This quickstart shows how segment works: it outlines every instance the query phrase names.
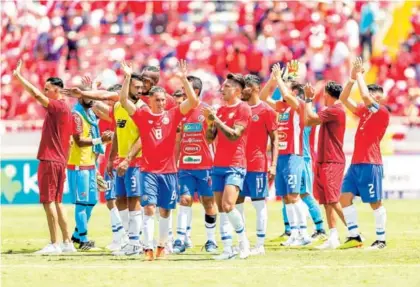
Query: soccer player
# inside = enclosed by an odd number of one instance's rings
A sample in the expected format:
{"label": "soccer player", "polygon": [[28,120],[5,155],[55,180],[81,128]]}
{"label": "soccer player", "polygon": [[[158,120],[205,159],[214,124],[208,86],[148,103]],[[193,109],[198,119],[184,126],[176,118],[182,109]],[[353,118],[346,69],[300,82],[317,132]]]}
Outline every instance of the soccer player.
{"label": "soccer player", "polygon": [[324,93],[326,108],[316,113],[313,111],[312,101],[315,94],[314,90],[309,83],[305,86],[305,109],[306,123],[311,126],[320,125],[318,144],[318,148],[314,188],[316,188],[319,196],[319,203],[325,207],[330,234],[327,241],[316,248],[320,249],[335,249],[340,245],[338,233],[336,227],[336,220],[335,213],[337,213],[342,221],[345,222],[339,200],[341,187],[345,165],[345,158],[343,150],[343,143],[345,130],[346,118],[344,108],[339,99],[342,89],[341,85],[334,82],[328,82],[325,87]]}
{"label": "soccer player", "polygon": [[208,107],[203,108],[203,113],[207,120],[208,128],[206,134],[207,141],[212,142],[217,137],[216,151],[212,173],[212,187],[220,215],[220,226],[221,236],[224,248],[223,252],[214,258],[217,260],[227,260],[237,256],[232,247],[232,237],[230,231],[230,222],[238,235],[239,241],[239,255],[242,259],[246,258],[250,255],[249,242],[246,235],[245,228],[245,224],[239,211],[235,208],[235,204],[238,198],[239,193],[243,188],[246,171],[246,146],[248,131],[247,127],[250,123],[251,115],[251,109],[248,104],[241,101],[241,93],[245,86],[243,75],[230,73],[222,86],[221,91],[226,105],[222,106],[216,113],[212,108]]}
{"label": "soccer player", "polygon": [[[257,242],[255,247],[251,251],[251,255],[261,255],[265,254],[264,245],[268,218],[266,202],[266,197],[268,197],[268,181],[275,179],[278,153],[277,114],[267,103],[261,101],[259,97],[261,86],[261,81],[259,77],[254,75],[249,74],[244,77],[245,83],[245,87],[242,91],[242,101],[246,101],[251,108],[252,114],[248,129],[249,134],[246,149],[247,169],[243,188],[240,193],[235,207],[241,212],[242,218],[244,213],[243,204],[246,196],[250,197],[257,214],[256,219],[256,228]],[[267,143],[270,139],[272,165],[268,169],[267,148]]]}
{"label": "soccer player", "polygon": [[[197,108],[193,109],[181,123],[181,137],[180,146],[179,169],[178,173],[180,189],[179,193],[180,197],[180,206],[178,215],[177,236],[173,247],[174,253],[181,253],[185,252],[187,245],[191,245],[187,232],[188,224],[191,219],[193,198],[195,191],[199,195],[205,211],[205,225],[207,236],[207,240],[205,244],[205,248],[207,252],[215,252],[217,248],[215,237],[215,231],[217,215],[213,192],[211,188],[211,170],[213,162],[212,153],[206,139],[207,123],[200,109],[209,106],[201,101]],[[202,81],[198,78],[194,76],[188,76],[187,78],[193,88],[196,95],[199,99],[202,89]]]}
{"label": "soccer player", "polygon": [[70,153],[67,165],[69,190],[73,196],[73,202],[75,205],[75,217],[76,227],[72,237],[72,241],[79,244],[79,249],[84,250],[90,250],[96,247],[94,241],[88,240],[88,225],[93,209],[97,202],[96,164],[96,155],[104,152],[102,144],[112,139],[113,133],[107,130],[101,135],[99,130],[97,118],[92,109],[93,101],[91,100],[80,98],[72,110],[73,122],[73,132],[72,134],[73,142],[70,148]]}
{"label": "soccer player", "polygon": [[[50,236],[50,243],[42,249],[36,252],[36,254],[57,254],[71,252],[77,252],[70,238],[65,210],[61,203],[66,175],[65,170],[69,148],[72,125],[72,120],[71,112],[60,92],[64,85],[61,79],[53,77],[47,79],[44,88],[44,94],[23,77],[21,73],[22,61],[19,60],[13,74],[16,79],[23,85],[24,89],[40,103],[47,111],[43,126],[41,140],[38,152],[37,159],[40,161],[38,169],[38,181],[40,201],[43,205],[46,214]],[[60,247],[57,236],[57,224],[59,225],[62,235],[63,242]]]}
{"label": "soccer player", "polygon": [[[354,152],[351,164],[344,178],[342,188],[342,193],[340,201],[343,207],[343,211],[350,237],[342,246],[342,248],[348,248],[362,246],[362,240],[358,228],[357,213],[353,201],[354,196],[360,196],[364,203],[369,203],[374,213],[376,229],[377,240],[371,245],[370,249],[382,249],[386,247],[385,233],[386,217],[387,217],[385,208],[382,204],[382,192],[383,166],[380,147],[380,142],[384,135],[390,120],[390,114],[386,107],[383,103],[385,99],[382,87],[375,85],[366,85],[363,76],[363,63],[361,58],[357,58],[353,64],[351,78],[347,84],[345,90],[339,98],[347,108],[354,114],[360,118],[355,137],[355,143]],[[356,80],[364,103],[357,105],[353,100],[349,98],[351,88]]]}
{"label": "soccer player", "polygon": [[179,106],[182,102],[186,100],[186,96],[184,92],[181,90],[176,90],[172,95],[172,96],[175,100],[177,105]]}
{"label": "soccer player", "polygon": [[156,258],[160,258],[164,257],[164,248],[168,238],[170,211],[176,207],[178,182],[177,175],[177,170],[175,158],[175,145],[177,128],[183,117],[198,105],[198,100],[187,78],[187,69],[185,61],[181,61],[180,66],[180,72],[176,74],[182,81],[187,96],[187,100],[180,105],[173,108],[165,112],[166,98],[166,93],[163,88],[156,86],[151,89],[149,98],[150,108],[145,105],[138,107],[128,100],[128,91],[127,87],[132,75],[132,68],[123,62],[122,67],[125,77],[120,100],[122,105],[135,122],[139,130],[143,148],[142,161],[141,183],[140,189],[142,193],[141,203],[144,208],[144,240],[146,259],[149,261],[154,260],[153,247],[154,223],[154,215],[156,206],[158,206],[160,215],[159,224],[159,240],[156,254]]}
{"label": "soccer player", "polygon": [[284,246],[299,246],[306,245],[311,243],[311,239],[308,234],[307,229],[306,208],[300,197],[300,193],[302,180],[302,173],[304,164],[302,155],[303,155],[304,104],[304,102],[294,96],[286,85],[282,78],[285,73],[285,69],[281,70],[279,64],[274,64],[272,71],[272,76],[276,81],[283,98],[281,101],[276,101],[262,94],[262,99],[278,112],[278,132],[279,134],[278,157],[275,183],[277,196],[282,196],[285,204],[287,217],[289,221],[291,231],[291,235],[286,241],[281,243]]}

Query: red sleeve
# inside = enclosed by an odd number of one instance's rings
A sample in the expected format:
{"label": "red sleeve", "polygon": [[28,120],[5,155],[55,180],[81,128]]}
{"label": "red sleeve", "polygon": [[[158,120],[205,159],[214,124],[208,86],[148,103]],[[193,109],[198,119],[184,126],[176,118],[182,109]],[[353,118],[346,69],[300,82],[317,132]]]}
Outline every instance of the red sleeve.
{"label": "red sleeve", "polygon": [[49,102],[47,107],[47,111],[50,113],[55,113],[65,110],[63,109],[68,107],[64,101],[65,100],[59,100],[49,99]]}
{"label": "red sleeve", "polygon": [[166,96],[166,103],[165,110],[169,110],[168,111],[177,106],[175,99],[170,95],[168,93]]}
{"label": "red sleeve", "polygon": [[237,114],[237,116],[234,122],[234,125],[239,125],[245,127],[247,127],[249,123],[249,120],[251,116],[251,110],[247,104],[241,104],[241,105]]}
{"label": "red sleeve", "polygon": [[330,121],[334,121],[337,117],[339,113],[339,110],[333,107],[328,107],[319,112],[318,111],[318,116],[319,116],[322,123],[325,123]]}
{"label": "red sleeve", "polygon": [[72,127],[73,125],[72,134],[74,135],[78,135],[82,133],[83,131],[83,126],[81,117],[76,113],[72,113],[73,123]]}
{"label": "red sleeve", "polygon": [[138,107],[135,112],[131,117],[137,126],[140,126],[140,124],[139,124],[142,118],[143,117],[147,110],[147,106],[143,105],[145,106]]}
{"label": "red sleeve", "polygon": [[277,130],[278,126],[278,119],[277,114],[273,109],[269,108],[267,108],[266,119],[266,127],[269,132]]}
{"label": "red sleeve", "polygon": [[187,115],[183,115],[181,112],[181,111],[180,107],[176,106],[169,110],[168,113],[170,117],[171,122],[176,126],[178,126],[182,120],[183,117],[186,116],[190,115],[193,110],[188,113]]}
{"label": "red sleeve", "polygon": [[276,110],[278,110],[283,109],[288,107],[288,104],[285,102],[281,101],[277,101],[276,104]]}
{"label": "red sleeve", "polygon": [[354,113],[356,116],[361,117],[363,113],[364,113],[368,110],[367,109],[364,104],[359,104],[359,106],[358,104]]}

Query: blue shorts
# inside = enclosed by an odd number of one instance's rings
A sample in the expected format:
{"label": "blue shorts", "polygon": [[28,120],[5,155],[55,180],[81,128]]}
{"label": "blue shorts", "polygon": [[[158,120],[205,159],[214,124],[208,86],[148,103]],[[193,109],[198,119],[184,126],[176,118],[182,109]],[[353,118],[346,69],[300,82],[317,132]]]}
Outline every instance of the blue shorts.
{"label": "blue shorts", "polygon": [[73,203],[79,203],[96,204],[98,200],[98,194],[96,178],[96,169],[84,170],[69,170],[68,168],[67,172],[69,192],[72,194],[72,199]]}
{"label": "blue shorts", "polygon": [[113,179],[110,178],[107,172],[105,172],[104,180],[105,180],[107,184],[107,188],[105,192],[105,200],[107,201],[116,199],[116,177],[117,175],[116,170],[113,170]]}
{"label": "blue shorts", "polygon": [[223,192],[226,185],[233,185],[238,187],[240,191],[243,189],[244,179],[245,179],[246,171],[244,168],[234,167],[213,167],[212,172],[212,188],[213,192]]}
{"label": "blue shorts", "polygon": [[146,172],[142,172],[140,178],[141,176],[141,190],[143,191],[141,199],[141,204],[143,207],[149,205],[154,205],[168,210],[175,209],[177,201],[177,197],[178,180],[177,173],[163,174],[159,174]]}
{"label": "blue shorts", "polygon": [[117,176],[115,178],[115,192],[117,197],[140,197],[142,193],[141,192],[141,186],[140,182],[141,172],[139,167],[129,167],[123,177]]}
{"label": "blue shorts", "polygon": [[283,196],[294,193],[300,193],[300,190],[303,167],[304,164],[302,156],[291,154],[288,155],[279,155],[277,163],[275,183],[276,193],[277,196]]}
{"label": "blue shorts", "polygon": [[312,162],[310,158],[304,158],[304,164],[302,174],[301,185],[300,190],[300,194],[312,194],[314,177],[312,166]]}
{"label": "blue shorts", "polygon": [[369,164],[351,164],[343,180],[342,188],[342,192],[351,192],[356,196],[360,196],[364,203],[372,203],[380,201],[382,198],[383,165]]}
{"label": "blue shorts", "polygon": [[245,197],[250,197],[251,199],[264,198],[268,197],[268,177],[267,172],[247,172],[245,177],[243,189],[240,193],[240,196]]}
{"label": "blue shorts", "polygon": [[205,170],[179,170],[178,174],[180,190],[179,191],[180,196],[186,195],[193,196],[195,191],[200,196],[205,196],[212,197],[213,193],[211,187],[211,170],[207,169]]}

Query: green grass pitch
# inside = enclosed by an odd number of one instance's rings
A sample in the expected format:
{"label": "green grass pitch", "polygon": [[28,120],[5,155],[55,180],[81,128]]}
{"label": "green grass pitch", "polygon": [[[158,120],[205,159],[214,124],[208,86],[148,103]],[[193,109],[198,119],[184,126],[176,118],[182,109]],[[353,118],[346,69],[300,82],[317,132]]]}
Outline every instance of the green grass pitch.
{"label": "green grass pitch", "polygon": [[[1,244],[2,250],[1,261],[1,286],[40,286],[44,287],[113,286],[200,286],[368,286],[420,286],[420,200],[397,200],[384,202],[388,212],[387,234],[388,248],[380,251],[368,251],[362,248],[350,250],[317,251],[306,249],[284,249],[275,244],[267,243],[265,257],[251,257],[245,260],[215,261],[200,248],[205,241],[205,234],[202,208],[196,203],[194,207],[193,224],[193,242],[195,247],[184,255],[172,255],[164,260],[144,263],[143,257],[116,258],[107,252],[78,253],[70,256],[36,256],[31,253],[43,247],[47,242],[48,236],[46,223],[41,206],[2,206],[1,215]],[[105,247],[111,240],[108,211],[103,204],[95,208],[90,224],[90,237],[94,239],[99,247]],[[359,224],[368,246],[375,240],[373,213],[367,205],[357,204],[359,215]],[[269,203],[269,220],[267,241],[283,232],[280,203]],[[252,244],[255,240],[255,213],[252,205],[248,203],[246,209],[247,232]],[[345,229],[340,224],[340,231],[342,242],[346,234]],[[73,213],[73,206],[66,206],[69,217]],[[71,216],[70,227],[75,225]],[[173,218],[176,225],[176,211]]]}

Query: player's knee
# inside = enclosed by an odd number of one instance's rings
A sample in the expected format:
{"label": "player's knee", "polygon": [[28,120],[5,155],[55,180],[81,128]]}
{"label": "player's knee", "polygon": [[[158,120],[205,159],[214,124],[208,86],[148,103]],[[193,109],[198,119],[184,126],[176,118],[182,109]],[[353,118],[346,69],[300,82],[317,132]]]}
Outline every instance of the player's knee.
{"label": "player's knee", "polygon": [[113,199],[109,200],[106,202],[106,204],[108,209],[110,210],[114,208],[115,206],[116,208],[116,201]]}
{"label": "player's knee", "polygon": [[192,202],[192,198],[189,196],[181,196],[180,203],[180,205],[185,206],[190,206]]}
{"label": "player's knee", "polygon": [[162,218],[167,218],[171,215],[170,214],[171,211],[167,209],[161,208],[159,208],[159,213]]}
{"label": "player's knee", "polygon": [[206,214],[215,212],[214,211],[214,199],[211,197],[207,198],[202,198],[202,203],[203,207],[205,210]]}
{"label": "player's knee", "polygon": [[117,197],[116,204],[119,210],[124,210],[128,208],[127,202],[127,198],[125,197]]}
{"label": "player's knee", "polygon": [[346,193],[342,193],[340,197],[340,203],[343,208],[346,207],[350,206],[352,203],[353,195],[349,192],[344,192]]}
{"label": "player's knee", "polygon": [[238,198],[236,202],[236,204],[240,204],[244,203],[245,199],[246,198],[242,196],[238,196]]}
{"label": "player's knee", "polygon": [[144,214],[148,216],[153,216],[155,212],[156,207],[153,205],[148,205],[144,207]]}
{"label": "player's knee", "polygon": [[140,198],[138,197],[129,197],[128,200],[128,207],[130,211],[140,210],[141,208],[140,202]]}
{"label": "player's knee", "polygon": [[226,212],[227,213],[233,210],[234,206],[235,205],[229,202],[222,202],[222,206],[223,212]]}
{"label": "player's knee", "polygon": [[374,210],[376,210],[382,206],[382,202],[380,201],[376,201],[378,202],[370,203],[371,208]]}

